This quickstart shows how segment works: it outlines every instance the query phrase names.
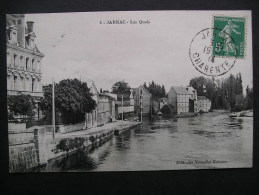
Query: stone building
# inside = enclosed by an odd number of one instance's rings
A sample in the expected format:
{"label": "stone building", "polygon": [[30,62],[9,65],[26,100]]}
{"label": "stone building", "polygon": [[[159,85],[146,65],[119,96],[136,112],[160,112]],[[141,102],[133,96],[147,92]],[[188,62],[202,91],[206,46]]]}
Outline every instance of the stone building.
{"label": "stone building", "polygon": [[172,105],[174,108],[176,113],[178,114],[188,112],[195,112],[196,102],[197,98],[197,94],[196,90],[191,87],[182,87],[172,86],[168,93],[168,104]]}
{"label": "stone building", "polygon": [[[122,113],[123,115],[123,119],[126,119],[134,115],[134,104],[133,91],[131,88],[131,93],[129,94],[119,94],[117,99],[119,100],[115,101],[116,115],[116,119],[122,120]],[[123,97],[123,104],[122,101],[122,95]]]}
{"label": "stone building", "polygon": [[115,99],[107,94],[99,93],[98,97],[97,112],[98,113],[97,124],[99,126],[104,125],[104,124],[115,120]]}
{"label": "stone building", "polygon": [[207,98],[204,96],[198,96],[197,99],[197,112],[203,111],[204,112],[209,112],[209,111],[211,107],[211,101]]}
{"label": "stone building", "polygon": [[149,91],[142,86],[137,87],[139,88],[134,88],[134,95],[133,93],[134,99],[134,103],[135,111],[138,115],[142,111],[143,116],[146,116],[150,114],[151,106],[151,94],[148,92]]}
{"label": "stone building", "polygon": [[35,43],[36,35],[33,28],[35,23],[31,21],[27,21],[25,26],[25,14],[7,14],[6,17],[6,52],[7,62],[7,92],[8,96],[17,95],[21,93],[24,94],[29,94],[38,102],[43,98],[42,85],[41,78],[42,80],[41,65],[41,61],[44,56],[38,49]]}
{"label": "stone building", "polygon": [[89,128],[100,126],[111,121],[115,120],[115,98],[112,96],[108,94],[103,93],[99,93],[93,81],[89,79],[85,78],[80,78],[81,82],[86,82],[91,94],[93,99],[96,103],[97,107],[92,111],[90,113],[86,113],[85,118],[85,122],[84,129]]}
{"label": "stone building", "polygon": [[162,109],[164,105],[168,105],[168,99],[166,98],[160,98],[159,101],[159,110],[161,110]]}
{"label": "stone building", "polygon": [[[89,113],[86,113],[85,118],[85,124],[84,128],[89,128],[98,126],[97,125],[97,106],[94,110]],[[90,93],[92,94],[93,101],[94,100],[98,106],[98,91],[93,81],[88,80],[84,79],[83,82],[86,82],[88,87],[90,89]]]}

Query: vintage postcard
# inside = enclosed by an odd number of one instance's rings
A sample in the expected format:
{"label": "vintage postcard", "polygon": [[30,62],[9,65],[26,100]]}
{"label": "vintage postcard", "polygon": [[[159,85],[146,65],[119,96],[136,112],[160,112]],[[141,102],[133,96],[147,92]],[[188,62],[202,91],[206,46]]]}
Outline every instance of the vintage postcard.
{"label": "vintage postcard", "polygon": [[141,171],[197,169],[248,168],[253,167],[253,76],[251,11],[116,11],[110,12],[53,13],[29,14],[6,14],[6,49],[9,156],[9,172],[74,172],[97,171]]}

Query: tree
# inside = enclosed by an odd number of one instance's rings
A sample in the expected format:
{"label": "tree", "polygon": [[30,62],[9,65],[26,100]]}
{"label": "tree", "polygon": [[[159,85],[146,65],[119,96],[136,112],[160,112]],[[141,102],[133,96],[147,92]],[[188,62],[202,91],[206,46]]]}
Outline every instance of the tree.
{"label": "tree", "polygon": [[32,96],[28,94],[29,95],[21,94],[20,95],[14,96],[9,96],[8,99],[9,117],[12,118],[14,114],[15,115],[20,115],[27,116],[30,118],[32,118],[33,117],[35,113],[33,110],[36,108],[36,104]]}
{"label": "tree", "polygon": [[126,82],[122,80],[123,81],[118,81],[114,84],[113,84],[112,88],[112,92],[118,94],[130,94],[130,89],[131,89],[127,82]]}
{"label": "tree", "polygon": [[147,88],[146,83],[146,81],[143,86],[152,94],[152,98],[157,99],[161,98],[166,97],[166,93],[164,85],[160,86],[162,85],[156,84],[152,79],[152,82],[149,82],[149,86]]}
{"label": "tree", "polygon": [[189,85],[190,86],[191,86],[197,91],[197,95],[202,96],[204,96],[206,93],[206,88],[209,80],[202,76],[198,77],[196,77],[190,80]]}
{"label": "tree", "polygon": [[146,90],[147,88],[146,82],[144,82],[143,86]]}
{"label": "tree", "polygon": [[251,88],[250,89],[248,85],[246,89],[246,93],[245,102],[246,100],[245,108],[248,109],[252,109],[253,107],[253,87]]}
{"label": "tree", "polygon": [[[90,90],[85,82],[82,82],[77,79],[66,79],[61,81],[55,85],[55,101],[56,111],[61,113],[61,118],[64,123],[76,123],[84,120],[85,114],[94,110],[96,106],[96,102],[92,99],[92,95],[90,92]],[[40,105],[41,109],[47,112],[51,117],[52,103],[52,85],[49,86],[44,93],[44,98]]]}
{"label": "tree", "polygon": [[236,75],[230,74],[230,76],[224,79],[206,78],[202,76],[193,78],[190,81],[190,86],[191,86],[198,91],[197,92],[198,96],[205,96],[211,100],[212,102],[212,108],[214,109],[221,108],[234,110],[236,109],[238,110],[245,109],[243,97],[243,90],[241,72]]}

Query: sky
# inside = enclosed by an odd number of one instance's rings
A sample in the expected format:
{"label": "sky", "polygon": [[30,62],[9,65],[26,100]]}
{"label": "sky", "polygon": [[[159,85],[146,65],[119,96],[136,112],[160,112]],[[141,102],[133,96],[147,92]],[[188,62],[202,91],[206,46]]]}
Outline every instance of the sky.
{"label": "sky", "polygon": [[[130,87],[134,88],[146,82],[147,84],[153,80],[158,84],[164,84],[167,91],[173,86],[187,86],[191,78],[199,76],[203,76],[208,77],[197,71],[192,64],[189,55],[189,49],[191,41],[198,32],[206,28],[211,28],[213,15],[218,15],[241,16],[247,18],[246,56],[245,59],[237,59],[233,68],[226,74],[217,78],[226,78],[230,73],[235,74],[241,72],[243,81],[244,89],[248,85],[252,86],[252,56],[251,21],[251,13],[248,11],[232,11],[228,12],[224,11],[219,12],[213,11],[152,11],[120,12],[115,12],[56,13],[38,14],[26,14],[25,21],[34,21],[34,31],[36,35],[36,43],[39,50],[45,55],[42,61],[41,69],[43,74],[42,83],[47,84],[52,82],[53,77],[56,83],[63,79],[85,77],[94,81],[98,91],[100,88],[111,90],[112,85],[117,81],[123,80],[129,83]],[[125,20],[129,23],[123,24],[100,24],[100,21],[106,22],[112,20]],[[139,24],[140,20],[150,22],[147,24]],[[130,19],[137,22],[137,24],[130,24]]]}

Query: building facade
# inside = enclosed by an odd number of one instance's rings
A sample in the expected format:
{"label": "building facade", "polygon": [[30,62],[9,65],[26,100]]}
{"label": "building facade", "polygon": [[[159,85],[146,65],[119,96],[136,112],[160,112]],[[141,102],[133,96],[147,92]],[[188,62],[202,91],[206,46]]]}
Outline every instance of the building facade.
{"label": "building facade", "polygon": [[207,98],[204,96],[198,96],[197,99],[197,112],[201,112],[199,111],[205,112],[209,112],[209,111],[211,107],[211,101]]}
{"label": "building facade", "polygon": [[148,92],[149,91],[142,86],[137,87],[139,88],[134,88],[134,95],[133,93],[134,98],[134,102],[135,112],[138,114],[142,113],[143,116],[146,116],[150,114],[151,106],[151,94]]}
{"label": "building facade", "polygon": [[[98,114],[97,110],[98,108],[96,107],[94,110],[89,113],[86,113],[85,118],[85,124],[84,129],[88,128],[95,127],[97,126],[97,122]],[[92,94],[92,98],[96,103],[96,105],[98,105],[98,94],[99,94],[97,89],[93,81],[87,80],[83,80],[83,82],[86,82],[89,89],[90,89],[90,93]],[[80,80],[82,80],[81,78]]]}
{"label": "building facade", "polygon": [[[133,90],[132,89],[129,97],[128,94],[118,94],[118,99],[115,103],[116,109],[116,119],[122,120],[122,113],[123,115],[123,119],[126,119],[134,115],[134,105]],[[122,102],[122,98],[123,96],[123,100]]]}
{"label": "building facade", "polygon": [[115,120],[115,99],[108,95],[101,93],[99,93],[98,98],[97,111],[98,115],[97,122],[97,126],[99,126],[104,125],[104,124],[112,121]]}
{"label": "building facade", "polygon": [[172,105],[174,108],[176,113],[179,114],[189,112],[195,112],[195,106],[197,98],[197,94],[196,90],[191,87],[182,87],[172,86],[169,91],[168,94],[168,104]]}
{"label": "building facade", "polygon": [[38,49],[35,43],[36,35],[33,28],[35,23],[31,21],[27,21],[25,26],[25,14],[6,14],[6,43],[7,71],[7,95],[10,96],[21,94],[30,94],[38,103],[43,98],[42,85],[41,78],[42,80],[41,66],[41,62],[44,55]]}
{"label": "building facade", "polygon": [[89,128],[100,126],[111,121],[115,121],[115,100],[116,98],[108,94],[100,93],[98,91],[93,81],[92,81],[88,79],[81,79],[82,82],[86,82],[91,94],[93,99],[96,103],[97,107],[92,111],[90,113],[86,113],[85,116],[85,122],[84,129]]}
{"label": "building facade", "polygon": [[161,110],[162,109],[164,105],[168,105],[168,99],[166,98],[160,98],[159,101],[159,110]]}

